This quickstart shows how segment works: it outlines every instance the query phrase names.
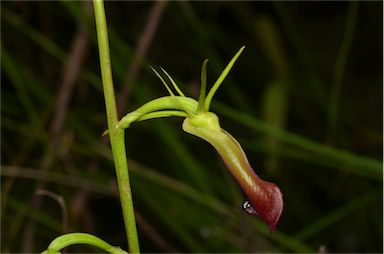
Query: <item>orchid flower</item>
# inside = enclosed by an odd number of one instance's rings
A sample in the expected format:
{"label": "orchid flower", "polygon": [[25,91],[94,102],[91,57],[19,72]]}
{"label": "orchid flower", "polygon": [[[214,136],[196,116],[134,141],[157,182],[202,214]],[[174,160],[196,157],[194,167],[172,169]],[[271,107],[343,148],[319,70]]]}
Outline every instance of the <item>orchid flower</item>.
{"label": "orchid flower", "polygon": [[167,77],[179,95],[175,95],[163,78],[155,69],[151,68],[167,89],[170,95],[152,100],[139,108],[123,117],[119,123],[119,128],[128,128],[132,122],[162,117],[177,116],[185,118],[182,127],[185,132],[189,133],[205,140],[213,146],[221,157],[229,170],[240,186],[247,198],[243,204],[243,209],[249,214],[258,216],[268,224],[272,232],[279,221],[283,208],[283,201],[282,194],[278,186],[270,182],[264,181],[257,175],[250,165],[245,153],[239,143],[227,132],[221,128],[218,116],[209,110],[212,99],[215,93],[244,49],[244,45],[235,55],[228,64],[210,90],[206,96],[206,71],[208,60],[205,60],[202,66],[200,97],[198,101],[184,95],[170,75],[163,68],[162,70]]}

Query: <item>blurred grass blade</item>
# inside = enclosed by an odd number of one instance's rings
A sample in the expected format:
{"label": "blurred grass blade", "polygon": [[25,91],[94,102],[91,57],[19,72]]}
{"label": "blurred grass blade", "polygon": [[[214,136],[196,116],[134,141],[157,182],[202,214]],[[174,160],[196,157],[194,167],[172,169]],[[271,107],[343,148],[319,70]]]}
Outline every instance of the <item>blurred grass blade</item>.
{"label": "blurred grass blade", "polygon": [[[266,123],[271,125],[275,127],[275,130],[284,129],[286,123],[287,107],[287,93],[286,84],[279,80],[274,81],[269,83],[264,92],[262,101],[263,105],[263,116]],[[268,158],[266,158],[265,162],[267,170],[271,172],[276,172],[278,167],[278,163],[277,148],[281,145],[279,140],[273,135],[267,135],[264,140],[266,148],[268,151]]]}
{"label": "blurred grass blade", "polygon": [[38,121],[38,114],[36,109],[32,102],[31,98],[22,77],[19,72],[17,67],[10,56],[9,56],[7,51],[1,43],[1,64],[2,68],[9,78],[16,91],[20,101],[24,108],[25,112],[26,118],[28,118],[33,125]]}
{"label": "blurred grass blade", "polygon": [[357,22],[358,16],[358,1],[350,1],[349,4],[348,18],[347,18],[345,31],[344,36],[337,59],[334,70],[334,74],[330,94],[328,114],[328,134],[327,138],[330,143],[333,143],[335,138],[337,127],[337,123],[339,115],[339,106],[341,97],[342,81],[345,67],[347,59],[352,42]]}
{"label": "blurred grass blade", "polygon": [[311,224],[306,227],[294,235],[294,238],[299,240],[304,241],[321,233],[325,229],[330,227],[346,217],[348,215],[354,212],[359,209],[361,209],[380,198],[379,192],[375,191],[376,192],[371,192],[355,199],[351,202],[339,208],[332,211],[318,220]]}
{"label": "blurred grass blade", "polygon": [[337,161],[340,165],[339,169],[345,171],[374,179],[382,182],[382,163],[379,161],[374,159],[368,158],[353,154],[347,151],[339,150],[303,137],[275,127],[268,124],[242,112],[233,109],[223,104],[216,103],[216,107],[217,111],[237,122],[254,130],[259,131],[267,135],[273,136],[289,144],[294,145],[317,154],[324,156],[324,159],[333,160]]}

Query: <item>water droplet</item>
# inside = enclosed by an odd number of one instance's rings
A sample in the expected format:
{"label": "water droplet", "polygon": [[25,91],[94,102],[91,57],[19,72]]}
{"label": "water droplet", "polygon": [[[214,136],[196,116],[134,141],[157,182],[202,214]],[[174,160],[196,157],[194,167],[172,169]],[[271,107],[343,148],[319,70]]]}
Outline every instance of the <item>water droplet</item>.
{"label": "water droplet", "polygon": [[245,199],[243,203],[242,207],[245,213],[246,212],[248,214],[253,215],[257,215],[257,212],[256,211],[249,200]]}

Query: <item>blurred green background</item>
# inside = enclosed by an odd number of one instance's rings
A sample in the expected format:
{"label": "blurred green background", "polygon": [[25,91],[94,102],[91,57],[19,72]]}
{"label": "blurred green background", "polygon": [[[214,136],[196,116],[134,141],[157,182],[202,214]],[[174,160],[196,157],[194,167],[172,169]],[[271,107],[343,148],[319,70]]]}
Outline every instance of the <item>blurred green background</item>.
{"label": "blurred green background", "polygon": [[[260,219],[246,215],[241,208],[243,194],[212,147],[181,130],[182,119],[158,119],[134,124],[126,131],[126,142],[141,248],[143,252],[383,252],[382,139],[382,69],[383,7],[381,2],[157,2],[106,2],[114,80],[121,116],[150,100],[168,94],[148,66],[163,66],[176,80],[190,97],[198,97],[201,63],[209,57],[208,84],[212,85],[226,64],[242,45],[247,47],[215,97],[212,110],[219,115],[222,126],[240,141],[258,175],[279,185],[284,195],[285,209],[275,232],[270,234],[267,227]],[[127,250],[108,137],[100,136],[107,127],[99,67],[92,2],[18,2],[1,3],[1,216],[1,252],[41,252],[57,236],[66,232],[89,232]],[[96,252],[100,250],[84,246],[73,246],[67,252]]]}

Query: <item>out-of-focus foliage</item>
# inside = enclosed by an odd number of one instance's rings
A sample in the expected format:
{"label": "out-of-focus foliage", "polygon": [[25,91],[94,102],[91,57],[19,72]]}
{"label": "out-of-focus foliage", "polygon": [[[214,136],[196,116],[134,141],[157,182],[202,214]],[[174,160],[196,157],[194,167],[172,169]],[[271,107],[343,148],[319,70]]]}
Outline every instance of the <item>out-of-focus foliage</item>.
{"label": "out-of-focus foliage", "polygon": [[[284,193],[285,210],[278,228],[272,235],[259,219],[247,216],[241,209],[243,195],[213,149],[198,139],[181,131],[181,119],[161,119],[135,123],[126,131],[126,142],[142,252],[310,252],[315,251],[342,252],[382,252],[383,223],[382,170],[382,2],[175,2],[110,2],[106,4],[116,96],[125,106],[121,108],[122,114],[131,111],[151,99],[168,94],[148,66],[163,66],[178,82],[189,96],[198,98],[201,63],[209,57],[208,84],[212,85],[227,62],[242,45],[246,45],[245,51],[223,84],[212,105],[212,110],[220,116],[222,126],[233,134],[243,146],[257,174],[278,184]],[[15,2],[1,3],[1,144],[2,205],[1,252],[38,252],[44,250],[53,238],[65,232],[89,232],[126,249],[123,223],[115,183],[114,167],[107,138],[101,136],[106,126],[92,7],[91,2]],[[68,252],[93,252],[98,251],[84,246],[74,246]],[[152,23],[152,29],[146,29],[148,23]]]}

